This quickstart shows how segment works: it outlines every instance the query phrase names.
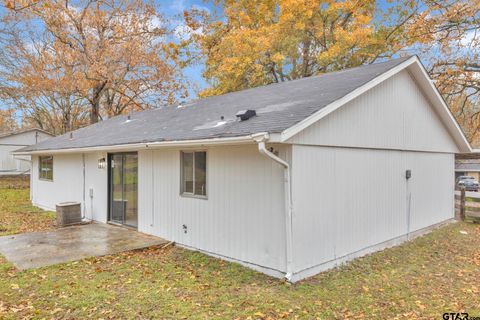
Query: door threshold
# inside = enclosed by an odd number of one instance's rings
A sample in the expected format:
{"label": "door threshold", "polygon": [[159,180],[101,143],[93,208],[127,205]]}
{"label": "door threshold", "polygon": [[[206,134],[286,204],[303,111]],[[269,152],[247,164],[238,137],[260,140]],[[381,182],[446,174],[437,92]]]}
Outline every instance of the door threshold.
{"label": "door threshold", "polygon": [[119,223],[114,222],[112,221],[108,221],[107,224],[113,225],[115,226],[124,228],[129,229],[136,231],[138,231],[138,227],[135,227]]}

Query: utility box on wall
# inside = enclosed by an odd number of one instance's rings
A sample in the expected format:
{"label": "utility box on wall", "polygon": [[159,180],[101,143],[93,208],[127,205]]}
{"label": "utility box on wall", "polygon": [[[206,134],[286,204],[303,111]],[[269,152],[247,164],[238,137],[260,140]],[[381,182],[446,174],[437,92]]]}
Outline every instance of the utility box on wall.
{"label": "utility box on wall", "polygon": [[66,226],[80,223],[82,222],[81,215],[81,204],[77,202],[63,202],[65,203],[60,203],[56,205],[57,221],[57,226]]}

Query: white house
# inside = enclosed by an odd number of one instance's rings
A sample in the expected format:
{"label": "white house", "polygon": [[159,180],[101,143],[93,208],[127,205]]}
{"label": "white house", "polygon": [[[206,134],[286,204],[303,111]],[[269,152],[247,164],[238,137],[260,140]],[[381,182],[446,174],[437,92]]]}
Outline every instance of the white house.
{"label": "white house", "polygon": [[49,133],[40,129],[29,129],[27,130],[13,132],[0,135],[0,175],[13,175],[23,173],[29,173],[31,165],[30,162],[30,157],[15,157],[12,153],[13,151],[32,145],[36,144],[52,137],[53,136]]}
{"label": "white house", "polygon": [[113,118],[24,149],[19,154],[33,155],[33,175],[31,180],[34,205],[53,210],[56,203],[67,201],[81,201],[86,219],[123,225],[172,241],[184,247],[243,264],[276,277],[285,277],[290,281],[297,281],[350,259],[406,240],[454,217],[454,153],[471,151],[467,141],[417,57],[408,57],[333,73],[216,96],[183,105],[165,107]]}

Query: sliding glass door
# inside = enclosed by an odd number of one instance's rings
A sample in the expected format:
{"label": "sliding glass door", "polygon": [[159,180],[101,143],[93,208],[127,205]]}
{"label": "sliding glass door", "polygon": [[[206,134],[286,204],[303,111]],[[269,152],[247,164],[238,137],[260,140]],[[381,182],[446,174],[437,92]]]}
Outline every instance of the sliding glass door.
{"label": "sliding glass door", "polygon": [[138,224],[138,157],[137,153],[116,153],[109,155],[109,205],[110,211],[109,216],[111,222],[137,228]]}

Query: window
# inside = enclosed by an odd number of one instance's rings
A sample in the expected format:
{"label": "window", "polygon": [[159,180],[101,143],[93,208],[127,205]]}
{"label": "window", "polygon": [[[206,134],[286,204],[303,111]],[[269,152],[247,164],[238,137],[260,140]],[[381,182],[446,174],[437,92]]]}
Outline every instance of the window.
{"label": "window", "polygon": [[181,193],[187,195],[193,195],[197,196],[206,197],[206,152],[202,151],[197,152],[181,152],[182,180],[182,186]]}
{"label": "window", "polygon": [[43,156],[39,157],[39,178],[43,180],[53,181],[53,156]]}

